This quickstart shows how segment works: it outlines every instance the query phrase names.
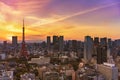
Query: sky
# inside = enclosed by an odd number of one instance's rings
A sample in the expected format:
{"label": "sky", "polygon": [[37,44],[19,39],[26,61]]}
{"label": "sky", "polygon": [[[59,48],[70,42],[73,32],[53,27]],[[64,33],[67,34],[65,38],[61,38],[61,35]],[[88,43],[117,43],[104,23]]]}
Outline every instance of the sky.
{"label": "sky", "polygon": [[12,38],[10,37],[14,36],[18,36],[18,39],[21,40],[22,32],[23,19],[24,17],[25,25],[25,29],[26,41],[31,41],[36,42],[42,40],[46,40],[46,36],[60,35],[64,35],[66,41],[67,40],[74,40],[72,39],[80,40],[84,40],[84,36],[89,35],[93,37],[106,37],[114,39],[119,39],[120,37],[120,0],[0,0],[0,33],[1,33],[0,37],[0,41],[5,41],[3,40],[11,41]]}

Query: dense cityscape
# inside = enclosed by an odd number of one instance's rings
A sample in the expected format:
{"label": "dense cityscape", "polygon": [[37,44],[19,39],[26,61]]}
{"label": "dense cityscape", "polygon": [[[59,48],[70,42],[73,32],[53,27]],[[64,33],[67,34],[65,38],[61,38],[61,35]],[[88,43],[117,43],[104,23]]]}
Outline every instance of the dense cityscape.
{"label": "dense cityscape", "polygon": [[72,40],[64,40],[64,36],[58,35],[51,36],[47,36],[45,41],[38,43],[26,43],[25,38],[25,34],[24,19],[23,21],[23,27],[22,29],[23,33],[21,33],[23,37],[22,38],[22,43],[18,43],[18,37],[16,36],[12,36],[12,43],[7,43],[7,41],[3,41],[3,42],[0,46],[0,74],[1,72],[0,80],[120,80],[120,40],[114,40],[114,42],[111,38],[103,37],[104,38],[96,37],[92,38],[91,36],[85,36],[85,37],[84,41]]}
{"label": "dense cityscape", "polygon": [[0,0],[0,58],[0,80],[120,80],[120,22],[120,0]]}

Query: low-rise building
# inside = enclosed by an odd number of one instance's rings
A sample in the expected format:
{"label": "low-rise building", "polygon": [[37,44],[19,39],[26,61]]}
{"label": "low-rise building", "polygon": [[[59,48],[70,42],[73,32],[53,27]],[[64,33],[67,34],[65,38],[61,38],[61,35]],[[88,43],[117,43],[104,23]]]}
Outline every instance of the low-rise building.
{"label": "low-rise building", "polygon": [[106,80],[118,80],[118,69],[114,64],[106,63],[105,64],[97,65],[97,70],[105,76]]}
{"label": "low-rise building", "polygon": [[40,65],[45,64],[49,64],[50,62],[50,58],[49,57],[45,57],[41,56],[38,58],[32,58],[31,61],[27,62],[30,63],[35,63]]}

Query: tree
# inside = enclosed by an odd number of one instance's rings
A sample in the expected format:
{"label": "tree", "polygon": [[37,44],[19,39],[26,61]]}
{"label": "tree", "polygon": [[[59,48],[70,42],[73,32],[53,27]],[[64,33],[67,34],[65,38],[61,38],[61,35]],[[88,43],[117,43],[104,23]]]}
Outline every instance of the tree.
{"label": "tree", "polygon": [[35,76],[39,76],[37,75],[39,74],[37,69],[36,69],[32,72],[35,73]]}
{"label": "tree", "polygon": [[71,61],[71,63],[70,63],[72,66],[75,72],[74,76],[75,74],[75,80],[76,80],[76,75],[77,77],[76,72],[77,71],[79,67],[78,67],[79,65],[79,61],[75,60],[77,61]]}

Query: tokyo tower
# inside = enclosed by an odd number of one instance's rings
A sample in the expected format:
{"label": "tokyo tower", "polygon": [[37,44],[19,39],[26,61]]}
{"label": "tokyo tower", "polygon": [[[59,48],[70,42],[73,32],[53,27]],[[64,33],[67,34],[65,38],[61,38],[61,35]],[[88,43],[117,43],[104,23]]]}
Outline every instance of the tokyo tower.
{"label": "tokyo tower", "polygon": [[22,31],[23,29],[22,36],[22,42],[21,51],[20,55],[21,53],[21,57],[27,58],[28,56],[28,54],[25,41],[25,31],[24,22],[24,18],[23,21],[23,26]]}

